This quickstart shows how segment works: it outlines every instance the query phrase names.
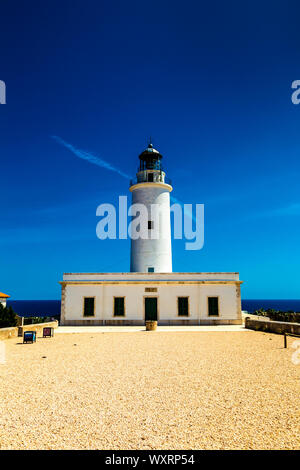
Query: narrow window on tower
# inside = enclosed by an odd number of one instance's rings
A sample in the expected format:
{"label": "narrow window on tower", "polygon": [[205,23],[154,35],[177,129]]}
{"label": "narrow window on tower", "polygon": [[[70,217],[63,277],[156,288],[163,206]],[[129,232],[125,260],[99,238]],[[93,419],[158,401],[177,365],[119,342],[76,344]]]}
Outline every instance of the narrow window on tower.
{"label": "narrow window on tower", "polygon": [[114,316],[125,316],[125,301],[124,303],[125,298],[123,297],[114,297]]}
{"label": "narrow window on tower", "polygon": [[84,310],[83,315],[88,317],[93,316],[94,316],[95,298],[93,297],[84,297]]}
{"label": "narrow window on tower", "polygon": [[148,267],[148,273],[153,273],[154,271],[154,267]]}
{"label": "narrow window on tower", "polygon": [[178,316],[188,316],[189,314],[189,306],[188,297],[178,297]]}
{"label": "narrow window on tower", "polygon": [[154,228],[154,224],[153,221],[148,221],[148,230],[150,230]]}
{"label": "narrow window on tower", "polygon": [[217,297],[208,297],[208,315],[211,316],[218,316],[219,314],[219,298]]}
{"label": "narrow window on tower", "polygon": [[148,176],[148,182],[153,182],[153,173],[149,173]]}

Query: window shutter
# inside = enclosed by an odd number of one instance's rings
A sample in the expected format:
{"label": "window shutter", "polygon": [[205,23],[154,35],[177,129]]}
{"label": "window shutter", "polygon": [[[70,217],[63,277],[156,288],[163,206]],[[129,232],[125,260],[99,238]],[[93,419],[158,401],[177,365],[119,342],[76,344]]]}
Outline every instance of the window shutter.
{"label": "window shutter", "polygon": [[208,314],[211,316],[218,316],[219,314],[219,308],[218,301],[218,297],[209,297],[208,300],[208,304],[209,310]]}
{"label": "window shutter", "polygon": [[115,297],[114,300],[114,315],[117,316],[124,316],[124,298],[122,297]]}
{"label": "window shutter", "polygon": [[181,316],[188,316],[188,297],[178,297],[178,315]]}
{"label": "window shutter", "polygon": [[88,297],[84,298],[84,316],[93,316],[94,314],[94,300],[96,300],[92,297]]}

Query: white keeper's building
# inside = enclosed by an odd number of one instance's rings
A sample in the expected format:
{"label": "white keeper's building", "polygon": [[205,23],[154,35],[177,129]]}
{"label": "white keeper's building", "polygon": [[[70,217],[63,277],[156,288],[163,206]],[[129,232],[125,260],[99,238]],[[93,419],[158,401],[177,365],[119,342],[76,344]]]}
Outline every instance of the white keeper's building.
{"label": "white keeper's building", "polygon": [[[241,324],[241,301],[239,273],[235,272],[227,273],[172,273],[172,262],[170,210],[170,193],[173,189],[161,167],[162,155],[149,144],[148,148],[139,156],[140,164],[136,179],[130,186],[133,204],[142,204],[150,210],[151,205],[156,204],[160,207],[158,225],[156,220],[148,220],[148,225],[145,229],[149,231],[150,236],[146,239],[131,239],[131,264],[129,273],[67,273],[63,274],[61,305],[61,325],[143,325],[146,320],[157,320],[159,325],[194,325]],[[158,237],[151,238],[151,231],[158,229]]]}

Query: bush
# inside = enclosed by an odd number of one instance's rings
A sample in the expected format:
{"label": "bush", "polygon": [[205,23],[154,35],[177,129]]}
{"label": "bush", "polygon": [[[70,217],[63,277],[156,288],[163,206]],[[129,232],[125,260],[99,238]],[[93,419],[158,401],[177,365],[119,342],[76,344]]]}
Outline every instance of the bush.
{"label": "bush", "polygon": [[259,309],[252,313],[255,315],[263,316],[271,318],[269,319],[275,321],[289,322],[296,323],[300,323],[300,313],[289,311],[290,312],[278,311],[271,309],[263,310],[265,309]]}
{"label": "bush", "polygon": [[38,316],[24,317],[24,325],[35,324],[41,323],[50,322],[54,320],[58,320],[58,322],[60,318],[59,314],[58,316],[36,317]]}
{"label": "bush", "polygon": [[7,307],[5,307],[0,302],[0,328],[11,327],[17,326],[17,315],[13,310],[11,306]]}

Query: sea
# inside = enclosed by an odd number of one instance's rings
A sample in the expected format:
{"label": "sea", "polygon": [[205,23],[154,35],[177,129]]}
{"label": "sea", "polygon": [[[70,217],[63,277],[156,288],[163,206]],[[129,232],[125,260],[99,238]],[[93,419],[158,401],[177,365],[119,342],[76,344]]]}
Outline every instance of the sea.
{"label": "sea", "polygon": [[[36,316],[43,317],[60,316],[61,300],[8,300],[6,305],[10,305],[18,315],[26,317]],[[286,311],[300,312],[300,299],[293,300],[273,299],[244,299],[242,302],[242,310],[246,311],[250,313],[262,308],[266,310],[271,309]]]}

